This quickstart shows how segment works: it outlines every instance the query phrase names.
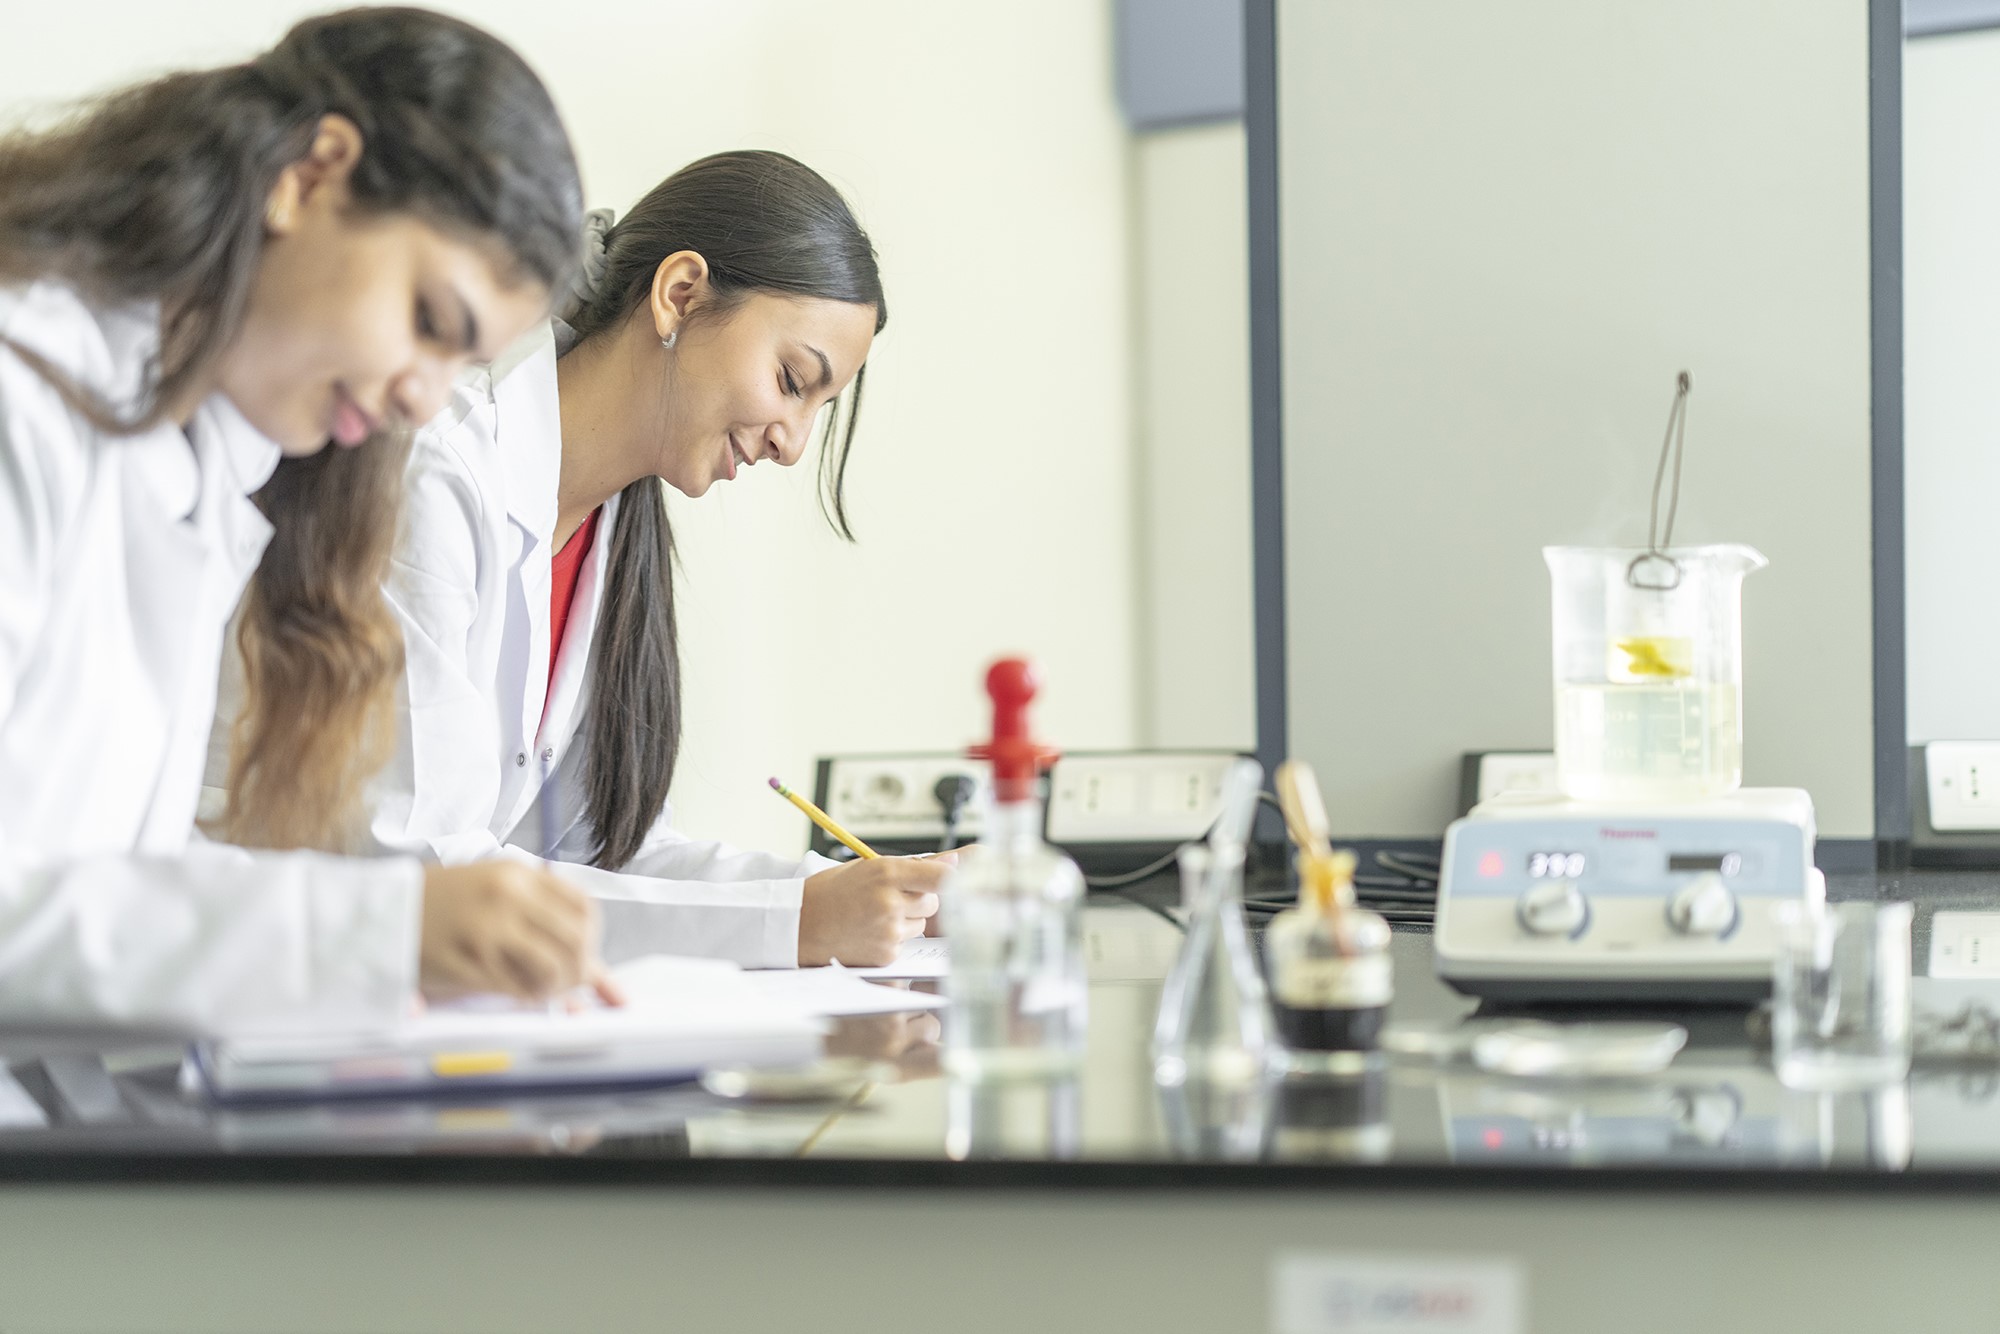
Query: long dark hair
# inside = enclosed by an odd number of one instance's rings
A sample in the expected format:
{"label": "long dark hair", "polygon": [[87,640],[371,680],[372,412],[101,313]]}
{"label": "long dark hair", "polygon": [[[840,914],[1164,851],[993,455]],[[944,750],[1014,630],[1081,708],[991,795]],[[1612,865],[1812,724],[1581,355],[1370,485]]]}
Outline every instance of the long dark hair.
{"label": "long dark hair", "polygon": [[[841,195],[821,175],[786,155],[764,151],[738,151],[706,157],[676,172],[647,194],[605,237],[605,271],[571,322],[581,342],[620,328],[649,302],[656,269],[670,254],[690,250],[706,260],[714,300],[690,312],[690,320],[720,320],[756,292],[874,306],[877,333],[886,325],[887,309],[873,246]],[[682,714],[673,573],[673,545],[661,481],[649,476],[624,489],[611,539],[606,587],[593,650],[585,801],[597,846],[593,864],[615,870],[631,861],[664,806],[677,760]],[[845,469],[858,422],[866,369],[862,367],[849,393],[826,416],[819,467],[821,509],[838,535],[853,540],[844,502]]]}
{"label": "long dark hair", "polygon": [[[575,266],[582,198],[574,156],[547,91],[515,52],[475,26],[421,9],[354,9],[301,21],[270,51],[243,65],[171,75],[92,102],[54,130],[0,138],[0,278],[59,278],[95,304],[159,303],[162,345],[136,401],[103,401],[19,345],[9,345],[96,426],[112,433],[138,433],[187,408],[238,333],[264,249],[264,205],[282,170],[307,155],[323,116],[340,114],[359,128],[364,148],[349,183],[356,210],[413,214],[450,232],[487,241],[518,278],[560,291]],[[382,761],[403,648],[379,589],[395,534],[405,439],[285,461],[257,499],[277,530],[246,595],[239,625],[249,699],[233,735],[230,806],[219,826],[227,837],[268,846],[338,846],[354,835],[361,784]]]}

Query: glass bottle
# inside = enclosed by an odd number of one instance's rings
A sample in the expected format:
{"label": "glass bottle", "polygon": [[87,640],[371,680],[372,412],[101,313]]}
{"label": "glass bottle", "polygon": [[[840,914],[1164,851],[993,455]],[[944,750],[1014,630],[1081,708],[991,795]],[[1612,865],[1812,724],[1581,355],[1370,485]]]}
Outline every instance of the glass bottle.
{"label": "glass bottle", "polygon": [[1278,1034],[1284,1048],[1280,1063],[1287,1074],[1357,1074],[1376,1062],[1380,1032],[1392,993],[1391,931],[1384,918],[1355,904],[1353,886],[1355,858],[1349,851],[1326,856],[1300,855],[1301,887],[1299,905],[1278,915],[1267,929],[1265,941]]}
{"label": "glass bottle", "polygon": [[1085,885],[1075,862],[1042,840],[1043,806],[1037,790],[1038,769],[1048,754],[1027,738],[1025,711],[1037,685],[1026,661],[1003,659],[988,674],[987,688],[994,701],[994,741],[979,752],[993,763],[994,783],[980,841],[963,851],[943,888],[953,960],[944,986],[951,1003],[945,1015],[944,1067],[955,1078],[973,1080],[1064,1077],[1080,1068],[1086,1029],[1088,985],[1081,916]]}

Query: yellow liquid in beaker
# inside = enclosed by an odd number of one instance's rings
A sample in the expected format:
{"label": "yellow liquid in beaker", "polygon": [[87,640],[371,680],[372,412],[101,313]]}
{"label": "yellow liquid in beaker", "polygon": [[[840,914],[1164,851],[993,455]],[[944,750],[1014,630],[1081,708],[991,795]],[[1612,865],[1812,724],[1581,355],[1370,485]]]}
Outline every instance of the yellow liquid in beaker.
{"label": "yellow liquid in beaker", "polygon": [[1736,686],[1681,678],[1655,683],[1563,683],[1557,690],[1556,742],[1559,784],[1564,793],[1578,799],[1633,802],[1690,800],[1734,791],[1742,782],[1741,740]]}

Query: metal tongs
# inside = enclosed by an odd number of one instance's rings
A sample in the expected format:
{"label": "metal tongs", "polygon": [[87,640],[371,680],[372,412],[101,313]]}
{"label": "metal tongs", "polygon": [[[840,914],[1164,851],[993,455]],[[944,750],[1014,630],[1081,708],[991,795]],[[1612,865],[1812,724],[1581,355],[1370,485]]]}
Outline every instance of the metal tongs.
{"label": "metal tongs", "polygon": [[[1685,370],[1679,372],[1652,494],[1647,549],[1628,564],[1627,581],[1632,588],[1665,592],[1679,588],[1683,572],[1679,562],[1667,554],[1677,514],[1683,463],[1688,399],[1691,393],[1691,374]],[[1660,523],[1660,507],[1670,459],[1672,464],[1672,482],[1663,534]]]}

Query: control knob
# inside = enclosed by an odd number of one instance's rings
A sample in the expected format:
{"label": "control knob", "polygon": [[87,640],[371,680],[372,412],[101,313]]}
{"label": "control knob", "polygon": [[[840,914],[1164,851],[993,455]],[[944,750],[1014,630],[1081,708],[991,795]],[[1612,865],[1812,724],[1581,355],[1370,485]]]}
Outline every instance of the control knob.
{"label": "control knob", "polygon": [[1526,930],[1537,935],[1574,936],[1580,933],[1588,921],[1589,913],[1587,902],[1575,883],[1567,880],[1553,880],[1534,885],[1524,893],[1517,907],[1518,919]]}
{"label": "control knob", "polygon": [[1707,871],[1676,892],[1669,901],[1667,912],[1669,924],[1683,935],[1717,937],[1726,933],[1736,924],[1738,908],[1735,896],[1719,874]]}

